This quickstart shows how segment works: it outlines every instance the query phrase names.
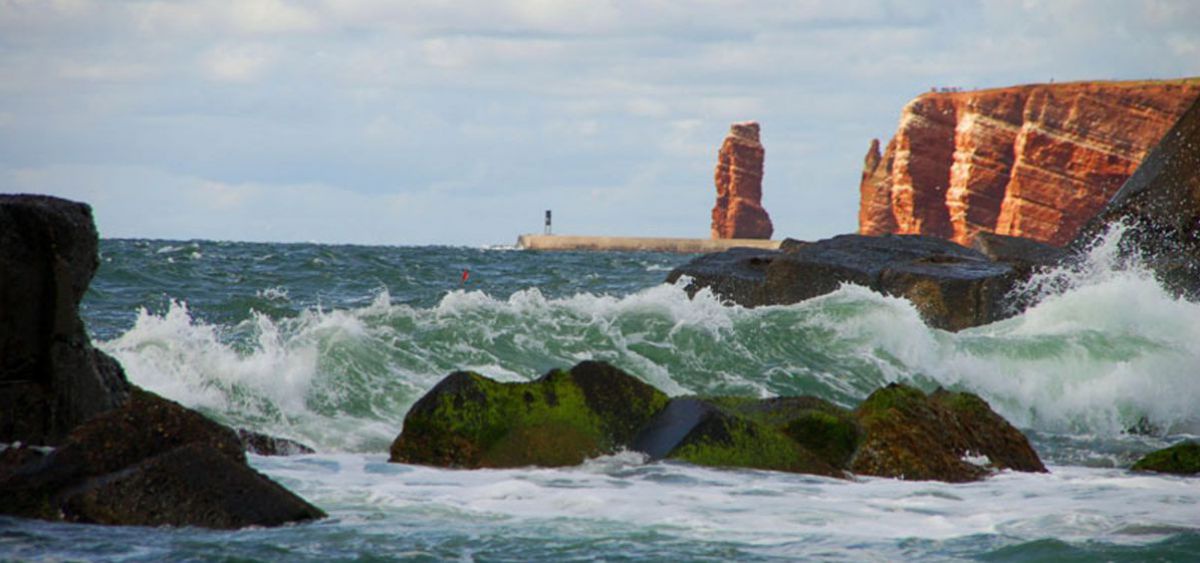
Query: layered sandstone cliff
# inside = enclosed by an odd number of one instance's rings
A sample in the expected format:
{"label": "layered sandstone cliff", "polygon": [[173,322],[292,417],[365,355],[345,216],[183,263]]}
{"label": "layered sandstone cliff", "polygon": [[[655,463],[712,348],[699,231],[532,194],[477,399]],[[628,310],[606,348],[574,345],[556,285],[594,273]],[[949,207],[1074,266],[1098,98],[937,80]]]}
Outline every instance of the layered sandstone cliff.
{"label": "layered sandstone cliff", "polygon": [[903,109],[897,133],[881,153],[879,141],[873,141],[865,160],[860,189],[859,233],[875,236],[890,233],[935,235],[968,245],[979,231],[1025,237],[1061,245],[1071,240],[1086,221],[1099,211],[1200,92],[1200,78],[1167,81],[1089,82],[1032,85],[979,91],[922,94]]}
{"label": "layered sandstone cliff", "polygon": [[742,238],[769,239],[774,231],[769,216],[761,204],[764,150],[759,140],[759,124],[754,122],[733,123],[718,153],[718,162],[715,172],[715,183],[717,191],[717,200],[712,212],[711,234],[713,239]]}

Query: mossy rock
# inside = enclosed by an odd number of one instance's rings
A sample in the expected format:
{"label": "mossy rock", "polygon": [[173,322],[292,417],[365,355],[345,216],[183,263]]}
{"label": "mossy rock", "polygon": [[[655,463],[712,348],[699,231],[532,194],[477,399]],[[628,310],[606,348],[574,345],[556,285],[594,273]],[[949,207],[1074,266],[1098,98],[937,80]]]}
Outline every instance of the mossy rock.
{"label": "mossy rock", "polygon": [[[855,414],[864,431],[864,437],[850,464],[850,469],[858,474],[916,480],[938,480],[952,482],[964,482],[982,479],[996,469],[1045,472],[1045,468],[1024,436],[990,408],[986,402],[973,394],[948,392],[940,389],[931,396],[907,385],[891,384],[874,392],[856,409]],[[983,462],[973,464],[971,457]]]}
{"label": "mossy rock", "polygon": [[590,457],[614,452],[629,443],[639,428],[668,403],[667,395],[608,364],[588,361],[580,363],[569,371],[553,370],[533,382],[501,383],[472,372],[454,372],[441,381],[415,404],[406,416],[403,431],[392,444],[390,461],[460,468],[540,466],[563,466],[577,464]]}
{"label": "mossy rock", "polygon": [[1142,471],[1155,472],[1179,475],[1195,475],[1200,474],[1200,443],[1189,440],[1170,447],[1152,452],[1143,457],[1132,466],[1132,471]]}
{"label": "mossy rock", "polygon": [[632,448],[647,453],[652,459],[665,458],[685,461],[699,465],[774,470],[842,477],[847,462],[857,445],[858,427],[849,412],[814,397],[790,397],[767,399],[731,397],[683,397],[675,399],[647,425],[634,441]]}
{"label": "mossy rock", "polygon": [[801,445],[831,466],[840,469],[846,469],[851,457],[857,448],[861,435],[861,428],[851,412],[822,399],[810,396],[792,396],[753,400],[711,399],[727,411],[775,428],[783,432],[787,437]]}
{"label": "mossy rock", "polygon": [[933,402],[954,416],[968,451],[977,456],[986,455],[992,468],[1032,472],[1046,472],[1046,468],[1030,444],[1026,436],[993,410],[985,400],[974,394],[965,392],[951,392],[940,388],[929,396]]}

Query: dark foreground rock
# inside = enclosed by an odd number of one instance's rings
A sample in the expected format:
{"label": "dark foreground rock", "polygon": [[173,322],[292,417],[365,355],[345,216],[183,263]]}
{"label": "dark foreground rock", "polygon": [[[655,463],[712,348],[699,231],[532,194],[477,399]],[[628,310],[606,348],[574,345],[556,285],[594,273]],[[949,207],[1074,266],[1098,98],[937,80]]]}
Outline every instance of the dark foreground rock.
{"label": "dark foreground rock", "polygon": [[0,514],[65,521],[131,525],[189,525],[220,528],[274,525],[323,517],[321,511],[247,466],[238,434],[196,412],[130,385],[117,361],[92,348],[77,309],[97,266],[98,239],[88,205],[46,196],[0,195],[0,441],[38,445],[9,447],[0,452]]}
{"label": "dark foreground rock", "polygon": [[666,279],[670,284],[685,276],[693,279],[686,289],[692,295],[706,287],[722,298],[744,306],[791,304],[834,291],[846,283],[861,285],[882,293],[909,299],[931,326],[953,331],[999,320],[1018,312],[1006,302],[1006,296],[1038,266],[1051,264],[1056,255],[1014,249],[997,261],[978,251],[935,237],[894,235],[880,236],[843,235],[811,243],[786,242],[779,251],[739,249],[700,257],[672,271]]}
{"label": "dark foreground rock", "polygon": [[499,383],[468,371],[451,374],[415,404],[392,448],[391,461],[460,468],[573,465],[593,456],[625,449],[645,453],[650,460],[670,459],[708,466],[774,470],[837,477],[859,474],[908,479],[960,482],[982,479],[995,470],[1046,471],[1025,437],[975,395],[939,390],[930,396],[905,385],[891,385],[874,393],[854,412],[814,397],[745,398],[737,397],[678,397],[668,401],[663,394],[608,364],[584,361],[569,372],[557,370],[529,383]]}
{"label": "dark foreground rock", "polygon": [[0,442],[22,441],[38,444],[57,444],[77,425],[96,415],[121,405],[128,393],[128,384],[118,362],[92,347],[77,312],[79,304],[98,266],[98,238],[88,205],[45,196],[0,194]]}
{"label": "dark foreground rock", "polygon": [[1085,225],[1070,246],[1073,250],[1083,252],[1115,223],[1123,223],[1127,228],[1120,243],[1121,252],[1128,257],[1134,257],[1153,270],[1165,285],[1179,294],[1194,300],[1200,299],[1200,99],[1197,99],[1160,141],[1102,211]]}
{"label": "dark foreground rock", "polygon": [[245,451],[259,455],[268,456],[286,456],[310,454],[315,453],[314,449],[306,445],[289,439],[281,438],[245,429],[238,428],[237,435]]}
{"label": "dark foreground rock", "polygon": [[62,445],[43,457],[32,457],[0,478],[0,513],[51,520],[126,525],[185,525],[218,528],[236,528],[253,525],[268,526],[323,517],[323,512],[247,466],[241,443],[235,432],[191,410],[136,387],[124,407],[104,413],[74,430]]}
{"label": "dark foreground rock", "polygon": [[1200,475],[1200,442],[1192,441],[1186,441],[1170,447],[1150,453],[1140,459],[1132,466],[1132,470],[1173,474],[1180,475]]}
{"label": "dark foreground rock", "polygon": [[582,362],[569,371],[555,370],[532,382],[500,383],[471,372],[455,372],[444,379],[413,405],[405,419],[403,431],[392,444],[390,461],[461,468],[575,465],[589,457],[615,452],[629,442],[640,427],[667,403],[667,395],[604,362]]}

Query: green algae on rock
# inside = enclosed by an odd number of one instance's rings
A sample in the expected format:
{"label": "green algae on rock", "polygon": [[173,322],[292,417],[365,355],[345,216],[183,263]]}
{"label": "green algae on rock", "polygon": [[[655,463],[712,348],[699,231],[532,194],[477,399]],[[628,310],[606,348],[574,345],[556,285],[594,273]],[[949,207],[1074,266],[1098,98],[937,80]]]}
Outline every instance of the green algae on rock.
{"label": "green algae on rock", "polygon": [[1045,468],[1025,437],[1001,417],[993,412],[986,401],[970,393],[939,390],[929,395],[904,384],[890,384],[870,396],[854,411],[866,434],[850,465],[850,469],[857,474],[915,480],[939,480],[951,482],[975,481],[986,476],[995,468],[1045,473]]}
{"label": "green algae on rock", "polygon": [[629,442],[640,427],[668,402],[665,394],[607,363],[586,361],[568,371],[554,370],[531,382],[501,383],[472,372],[453,372],[418,401],[406,416],[403,430],[391,446],[390,461],[462,468],[575,465],[592,456],[615,452]]}
{"label": "green algae on rock", "polygon": [[930,395],[905,385],[893,384],[874,392],[855,412],[811,396],[767,398],[689,396],[672,398],[605,362],[582,362],[569,371],[553,370],[533,382],[501,383],[472,372],[458,371],[446,377],[416,403],[406,417],[403,431],[392,444],[390,461],[458,468],[489,468],[576,465],[591,457],[626,449],[645,454],[650,461],[669,459],[707,466],[781,471],[845,478],[853,473],[915,480],[976,481],[999,469],[1045,472],[1044,467],[1024,436],[975,395],[938,390]]}
{"label": "green algae on rock", "polygon": [[1132,467],[1132,471],[1143,471],[1182,475],[1195,475],[1200,474],[1200,442],[1189,440],[1170,447],[1149,453],[1136,462]]}
{"label": "green algae on rock", "polygon": [[814,397],[786,397],[767,399],[755,399],[732,397],[714,397],[705,399],[683,398],[672,402],[695,401],[705,404],[708,411],[665,457],[701,465],[785,471],[839,477],[845,477],[846,463],[857,445],[859,430],[857,424],[846,410]]}

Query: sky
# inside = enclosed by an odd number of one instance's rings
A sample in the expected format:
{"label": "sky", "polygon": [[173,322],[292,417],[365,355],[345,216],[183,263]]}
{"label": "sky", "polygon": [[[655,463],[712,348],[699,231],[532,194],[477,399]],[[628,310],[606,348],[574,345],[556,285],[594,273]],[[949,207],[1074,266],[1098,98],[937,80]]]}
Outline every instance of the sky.
{"label": "sky", "polygon": [[858,183],[870,139],[891,137],[904,104],[932,87],[984,88],[1053,81],[1164,78],[1200,75],[1200,3],[1189,0],[838,1],[382,0],[0,0],[0,191],[52,194],[91,203],[101,237],[424,245],[509,245],[520,233],[541,232],[544,209],[553,209],[555,231],[562,234],[708,237],[714,196],[713,173],[718,148],[732,121],[759,120],[765,152],[764,201],[778,238],[816,239],[857,230]]}

